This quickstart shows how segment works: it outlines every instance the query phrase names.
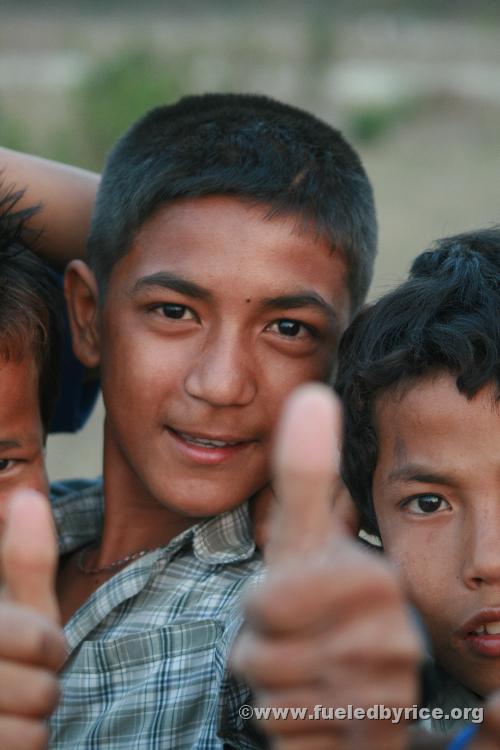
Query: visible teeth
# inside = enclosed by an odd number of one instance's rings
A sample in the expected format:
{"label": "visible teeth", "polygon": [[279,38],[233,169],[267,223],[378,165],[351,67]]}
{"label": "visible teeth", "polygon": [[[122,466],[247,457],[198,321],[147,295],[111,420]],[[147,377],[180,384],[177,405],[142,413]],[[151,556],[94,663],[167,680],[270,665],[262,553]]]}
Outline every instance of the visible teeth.
{"label": "visible teeth", "polygon": [[236,442],[226,442],[218,440],[212,440],[200,438],[196,438],[185,433],[179,433],[180,436],[187,442],[200,445],[207,447],[223,447],[235,445],[238,443]]}
{"label": "visible teeth", "polygon": [[475,631],[474,632],[479,635],[487,633],[486,632],[485,627],[486,626],[482,625]]}
{"label": "visible teeth", "polygon": [[486,633],[490,634],[491,635],[495,635],[500,634],[500,621],[498,621],[494,622],[486,623],[484,627],[485,627]]}

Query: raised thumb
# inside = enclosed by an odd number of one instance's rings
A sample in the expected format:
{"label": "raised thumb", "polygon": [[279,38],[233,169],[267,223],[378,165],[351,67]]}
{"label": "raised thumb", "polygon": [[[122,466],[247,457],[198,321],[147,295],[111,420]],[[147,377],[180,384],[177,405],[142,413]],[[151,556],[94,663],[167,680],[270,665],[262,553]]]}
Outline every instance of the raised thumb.
{"label": "raised thumb", "polygon": [[58,562],[58,550],[53,520],[49,500],[35,490],[22,490],[13,494],[9,502],[1,549],[1,559],[3,579],[3,596],[8,600],[31,607],[50,618],[54,623],[59,623],[60,618],[55,589],[55,579]]}

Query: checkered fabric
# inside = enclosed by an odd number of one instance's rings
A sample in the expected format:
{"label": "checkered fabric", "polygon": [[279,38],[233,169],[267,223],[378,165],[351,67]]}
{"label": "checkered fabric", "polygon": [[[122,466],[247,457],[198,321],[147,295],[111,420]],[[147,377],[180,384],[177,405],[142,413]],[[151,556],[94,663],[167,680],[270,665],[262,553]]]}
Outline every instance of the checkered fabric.
{"label": "checkered fabric", "polygon": [[[231,643],[241,623],[239,603],[244,586],[259,581],[263,564],[251,537],[247,507],[243,506],[234,511],[206,520],[179,535],[163,548],[156,550],[133,562],[102,585],[72,617],[65,628],[71,654],[61,673],[62,699],[50,722],[51,750],[164,750],[232,748],[260,748],[264,745],[238,715],[238,707],[252,700],[248,690],[228,674],[226,663]],[[94,483],[84,489],[80,483],[76,492],[67,486],[55,488],[53,508],[62,556],[100,538],[103,516],[102,485]]]}

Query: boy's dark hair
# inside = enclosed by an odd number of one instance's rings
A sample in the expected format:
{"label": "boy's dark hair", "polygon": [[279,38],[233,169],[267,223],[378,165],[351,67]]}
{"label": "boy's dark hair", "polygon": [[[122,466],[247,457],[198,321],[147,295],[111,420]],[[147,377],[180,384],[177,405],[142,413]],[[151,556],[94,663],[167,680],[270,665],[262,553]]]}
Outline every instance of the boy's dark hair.
{"label": "boy's dark hair", "polygon": [[28,248],[31,233],[26,229],[26,222],[37,212],[38,208],[15,209],[24,191],[0,190],[0,360],[19,361],[28,355],[34,356],[39,375],[39,397],[41,420],[46,433],[57,395],[59,318],[61,312],[62,294],[50,272],[39,259]]}
{"label": "boy's dark hair", "polygon": [[262,96],[230,94],[207,94],[187,97],[174,104],[153,109],[131,127],[119,140],[109,154],[97,198],[88,244],[88,258],[103,293],[113,265],[129,250],[136,232],[158,208],[178,199],[215,195],[235,196],[269,206],[269,215],[294,214],[306,227],[327,236],[333,249],[342,250],[346,255],[353,312],[363,301],[371,280],[376,247],[377,229],[372,189],[359,158],[339,132],[306,112]]}
{"label": "boy's dark hair", "polygon": [[459,392],[470,398],[489,382],[494,384],[500,397],[500,226],[439,240],[432,249],[418,256],[412,266],[409,279],[400,286],[360,312],[345,334],[340,345],[337,389],[343,400],[345,411],[345,435],[343,462],[344,479],[362,516],[363,526],[369,531],[378,533],[372,498],[372,482],[377,460],[378,443],[374,420],[375,401],[385,390],[412,384],[415,380],[444,370],[454,375]]}

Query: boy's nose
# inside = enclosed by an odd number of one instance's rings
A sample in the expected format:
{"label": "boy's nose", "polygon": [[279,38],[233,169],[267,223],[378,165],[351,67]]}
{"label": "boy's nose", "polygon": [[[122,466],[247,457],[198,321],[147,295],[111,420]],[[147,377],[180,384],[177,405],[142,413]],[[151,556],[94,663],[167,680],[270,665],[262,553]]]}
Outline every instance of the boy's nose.
{"label": "boy's nose", "polygon": [[185,387],[190,396],[204,401],[215,407],[230,406],[242,406],[251,403],[257,391],[257,383],[254,365],[252,356],[244,342],[240,340],[235,332],[225,331],[205,342],[205,346],[185,379]]}
{"label": "boy's nose", "polygon": [[488,507],[476,512],[475,517],[469,520],[467,532],[467,546],[464,557],[464,575],[467,585],[473,588],[485,584],[490,584],[500,586],[500,503],[498,498],[494,498],[494,502],[488,503]]}

